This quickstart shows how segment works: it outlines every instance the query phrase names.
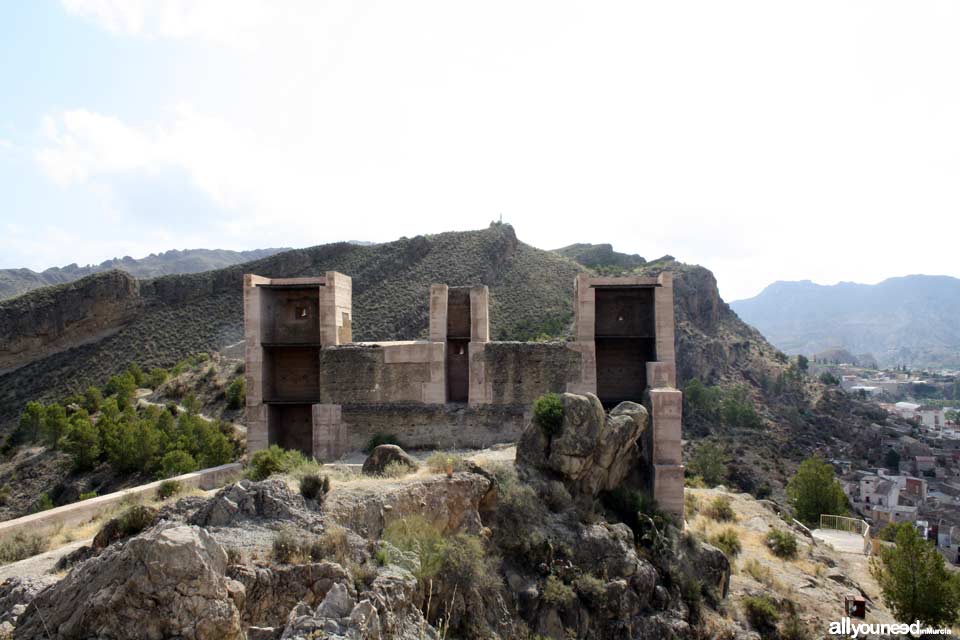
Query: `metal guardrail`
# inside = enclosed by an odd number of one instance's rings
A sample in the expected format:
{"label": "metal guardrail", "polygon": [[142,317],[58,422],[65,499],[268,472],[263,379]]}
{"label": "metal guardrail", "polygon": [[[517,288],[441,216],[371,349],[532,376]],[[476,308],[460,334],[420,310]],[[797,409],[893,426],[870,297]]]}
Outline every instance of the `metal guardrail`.
{"label": "metal guardrail", "polygon": [[872,543],[870,535],[870,525],[865,521],[861,519],[844,516],[825,514],[821,514],[820,519],[820,528],[854,533],[863,537],[864,550],[864,554],[869,556],[872,550]]}

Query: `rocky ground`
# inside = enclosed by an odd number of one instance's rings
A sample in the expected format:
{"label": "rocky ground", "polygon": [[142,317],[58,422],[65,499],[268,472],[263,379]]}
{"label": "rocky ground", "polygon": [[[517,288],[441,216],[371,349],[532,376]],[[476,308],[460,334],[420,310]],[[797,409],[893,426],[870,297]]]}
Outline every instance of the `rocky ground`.
{"label": "rocky ground", "polygon": [[[828,634],[828,623],[844,616],[843,599],[848,593],[867,597],[867,623],[894,623],[895,619],[883,604],[878,586],[869,572],[869,558],[861,554],[843,553],[815,540],[780,517],[781,510],[774,502],[757,500],[748,494],[731,493],[721,487],[714,489],[687,489],[687,530],[700,539],[711,540],[724,531],[734,531],[741,545],[741,550],[733,560],[729,594],[724,609],[726,616],[743,624],[747,624],[744,600],[752,596],[766,595],[775,599],[783,609],[790,602],[796,609],[799,619],[812,637]],[[799,549],[795,558],[787,559],[775,556],[765,542],[766,535],[773,530],[795,534]],[[718,521],[708,516],[710,504],[720,496],[729,499],[734,515],[734,521]]]}
{"label": "rocky ground", "polygon": [[[718,550],[678,531],[655,513],[648,528],[633,529],[600,504],[610,489],[627,483],[648,418],[642,406],[624,404],[609,417],[595,411],[595,400],[567,395],[564,424],[551,437],[531,423],[518,447],[516,464],[490,457],[478,463],[457,458],[452,472],[422,463],[399,477],[336,475],[327,494],[305,499],[294,476],[281,476],[254,483],[246,479],[209,496],[189,496],[141,514],[141,531],[130,536],[122,518],[106,525],[91,544],[67,555],[57,573],[18,576],[0,585],[0,622],[14,638],[504,638],[628,638],[699,637],[708,619],[717,617],[730,578],[727,558]],[[730,622],[733,635],[746,632]]]}

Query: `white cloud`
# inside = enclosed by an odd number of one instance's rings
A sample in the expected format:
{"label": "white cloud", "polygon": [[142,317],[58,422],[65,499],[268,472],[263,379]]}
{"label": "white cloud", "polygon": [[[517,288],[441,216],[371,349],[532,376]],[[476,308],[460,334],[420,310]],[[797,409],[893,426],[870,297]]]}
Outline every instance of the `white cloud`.
{"label": "white cloud", "polygon": [[[955,254],[960,166],[960,87],[945,81],[960,55],[960,7],[949,2],[912,3],[823,0],[793,5],[756,0],[719,3],[486,2],[482,10],[451,2],[342,3],[175,0],[62,0],[69,10],[123,36],[200,40],[229,47],[175,61],[182,85],[169,104],[188,103],[149,123],[77,109],[51,114],[38,162],[61,185],[79,185],[174,168],[232,216],[221,233],[237,246],[304,245],[347,238],[382,240],[447,229],[481,227],[502,212],[524,240],[546,248],[577,242],[614,242],[618,249],[654,257],[667,253],[714,268],[726,297],[750,296],[773,279],[874,280],[908,271],[956,273]],[[923,241],[905,240],[904,226],[916,225]]]}
{"label": "white cloud", "polygon": [[162,37],[179,39],[194,38],[207,39],[219,44],[240,45],[256,34],[258,28],[271,13],[270,3],[263,0],[62,0],[62,4],[69,12],[92,20],[113,33],[134,36]]}

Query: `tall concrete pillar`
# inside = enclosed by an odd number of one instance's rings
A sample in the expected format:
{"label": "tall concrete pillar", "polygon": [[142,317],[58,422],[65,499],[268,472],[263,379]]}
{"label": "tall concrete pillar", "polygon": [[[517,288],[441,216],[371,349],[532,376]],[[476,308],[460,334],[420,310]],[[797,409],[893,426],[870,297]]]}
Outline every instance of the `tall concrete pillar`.
{"label": "tall concrete pillar", "polygon": [[325,286],[320,287],[320,330],[321,346],[326,347],[352,343],[352,280],[349,276],[333,271],[327,271]]}
{"label": "tall concrete pillar", "polygon": [[447,338],[448,294],[449,287],[445,284],[432,284],[430,289],[429,320],[429,338],[431,342],[440,342],[445,343]]}
{"label": "tall concrete pillar", "polygon": [[682,404],[682,393],[675,389],[660,388],[649,390],[650,411],[652,422],[651,444],[652,479],[654,498],[662,510],[682,519],[683,515],[683,499],[684,485],[681,442]]}
{"label": "tall concrete pillar", "polygon": [[263,350],[261,345],[262,337],[262,307],[261,292],[257,285],[268,283],[269,279],[245,273],[243,291],[245,351],[246,416],[247,426],[247,444],[249,454],[268,447],[268,407],[263,402]]}
{"label": "tall concrete pillar", "polygon": [[346,452],[348,445],[346,427],[342,419],[342,405],[324,404],[315,404],[311,407],[313,435],[313,457],[322,462],[328,462],[336,460]]}
{"label": "tall concrete pillar", "polygon": [[673,274],[669,272],[662,272],[658,277],[659,286],[655,289],[654,296],[656,336],[656,359],[661,362],[675,363],[675,328],[673,282]]}
{"label": "tall concrete pillar", "polygon": [[489,316],[489,288],[485,285],[477,285],[470,288],[471,339],[471,342],[485,343],[490,341]]}

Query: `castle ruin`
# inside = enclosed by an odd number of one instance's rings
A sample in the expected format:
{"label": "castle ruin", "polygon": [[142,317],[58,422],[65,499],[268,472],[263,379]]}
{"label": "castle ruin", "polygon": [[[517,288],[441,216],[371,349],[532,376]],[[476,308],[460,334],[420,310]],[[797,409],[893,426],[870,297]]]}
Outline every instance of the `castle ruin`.
{"label": "castle ruin", "polygon": [[595,393],[608,409],[627,399],[645,404],[652,420],[644,436],[642,465],[654,497],[664,511],[683,517],[683,469],[681,457],[682,394],[676,387],[673,284],[669,271],[654,277],[577,277],[574,284],[575,339],[565,342],[491,342],[487,286],[450,287],[439,283],[430,287],[429,339],[416,341],[356,342],[352,341],[352,280],[346,275],[328,271],[324,277],[270,279],[250,274],[244,276],[244,313],[248,436],[250,453],[274,444],[328,461],[363,448],[375,433],[392,434],[409,447],[480,448],[503,442],[515,442],[529,419],[533,400],[547,392]]}

